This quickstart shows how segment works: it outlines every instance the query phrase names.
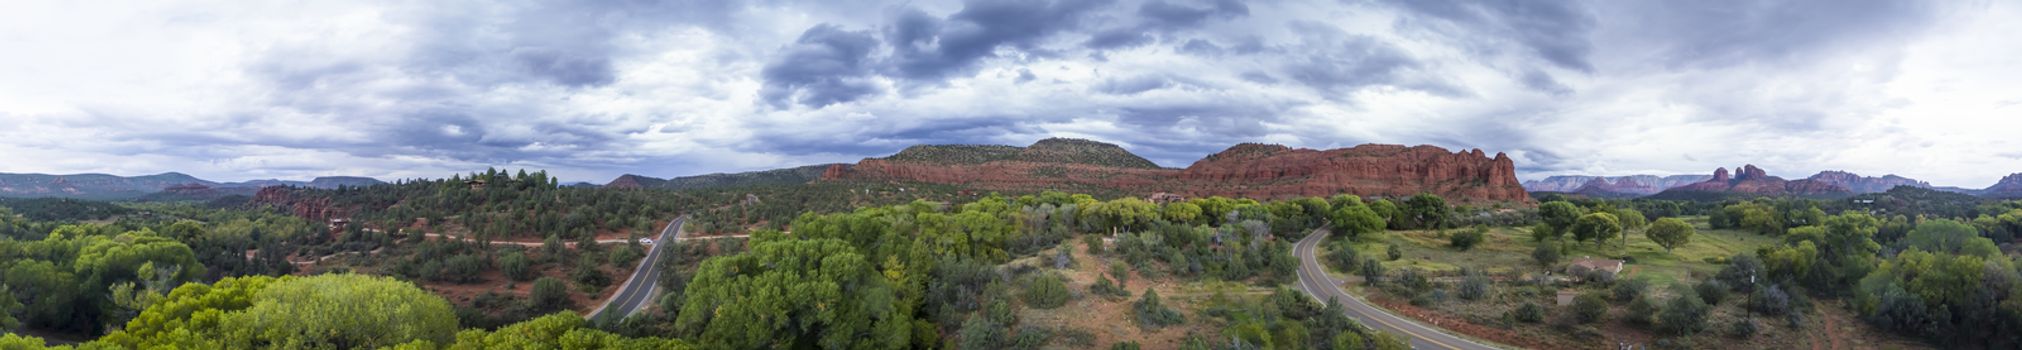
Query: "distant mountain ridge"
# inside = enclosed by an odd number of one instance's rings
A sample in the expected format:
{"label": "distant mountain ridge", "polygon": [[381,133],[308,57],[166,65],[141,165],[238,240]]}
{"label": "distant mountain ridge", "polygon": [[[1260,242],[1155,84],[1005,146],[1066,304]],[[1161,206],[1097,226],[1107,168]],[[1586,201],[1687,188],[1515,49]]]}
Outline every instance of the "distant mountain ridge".
{"label": "distant mountain ridge", "polygon": [[1547,177],[1541,180],[1524,181],[1522,184],[1527,191],[1536,192],[1553,192],[1576,193],[1603,197],[1652,195],[1669,189],[1704,181],[1712,177],[1708,175],[1673,175],[1665,176],[1649,175],[1603,176],[1564,175]]}
{"label": "distant mountain ridge", "polygon": [[865,159],[857,163],[830,165],[819,179],[826,181],[912,182],[951,185],[990,191],[1100,190],[1134,194],[1173,193],[1188,196],[1224,196],[1266,199],[1344,194],[1400,198],[1420,193],[1434,193],[1458,202],[1526,202],[1530,199],[1516,179],[1513,162],[1506,154],[1489,155],[1479,149],[1451,151],[1439,147],[1369,144],[1346,148],[1319,150],[1250,143],[1239,144],[1178,169],[1160,167],[1115,145],[1076,139],[1045,139],[1026,147],[991,145],[936,145],[914,146],[887,157]]}
{"label": "distant mountain ridge", "polygon": [[631,174],[622,175],[606,184],[605,187],[624,189],[655,188],[675,190],[770,185],[783,185],[804,184],[817,180],[830,164],[820,164],[788,168],[736,173],[719,173],[663,179]]}
{"label": "distant mountain ridge", "polygon": [[212,196],[236,194],[249,195],[263,187],[274,186],[292,186],[322,188],[336,188],[342,186],[367,186],[385,183],[380,180],[364,177],[337,176],[319,177],[310,181],[256,180],[241,182],[215,182],[176,172],[128,177],[105,174],[76,174],[62,175],[19,173],[0,173],[0,197],[40,198],[45,197],[108,200],[138,199],[158,194],[171,194]]}

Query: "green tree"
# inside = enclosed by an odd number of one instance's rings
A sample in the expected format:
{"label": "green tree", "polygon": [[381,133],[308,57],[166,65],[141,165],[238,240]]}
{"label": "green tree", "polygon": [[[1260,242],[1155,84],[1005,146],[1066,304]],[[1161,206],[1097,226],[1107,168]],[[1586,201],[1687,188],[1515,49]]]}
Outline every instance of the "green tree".
{"label": "green tree", "polygon": [[1541,265],[1549,267],[1555,264],[1562,258],[1556,245],[1549,243],[1539,243],[1532,253],[1533,260]]}
{"label": "green tree", "polygon": [[1141,298],[1132,305],[1139,327],[1147,329],[1156,329],[1185,322],[1184,316],[1177,311],[1163,305],[1161,300],[1155,289],[1147,289]]}
{"label": "green tree", "polygon": [[534,282],[528,301],[534,310],[541,312],[546,312],[566,309],[572,306],[566,282],[552,277],[541,277]]}
{"label": "green tree", "polygon": [[1680,293],[1672,298],[1666,307],[1659,313],[1660,324],[1659,331],[1674,335],[1689,335],[1697,333],[1706,329],[1706,318],[1710,311],[1710,307],[1702,301],[1700,297],[1686,293]]}
{"label": "green tree", "polygon": [[1201,206],[1186,202],[1176,202],[1167,204],[1164,206],[1161,214],[1166,220],[1177,223],[1193,223],[1200,219],[1202,212]]}
{"label": "green tree", "polygon": [[1534,232],[1534,237],[1540,238],[1545,237],[1561,238],[1563,233],[1569,232],[1578,219],[1586,214],[1585,210],[1569,202],[1561,201],[1551,201],[1539,205],[1540,223],[1549,229],[1546,235],[1539,235]]}
{"label": "green tree", "polygon": [[502,255],[498,258],[498,262],[501,272],[510,278],[515,281],[524,281],[531,280],[536,274],[532,268],[531,263],[524,253],[515,251],[506,253]]}
{"label": "green tree", "polygon": [[1571,229],[1575,239],[1582,242],[1593,241],[1598,245],[1616,237],[1622,232],[1622,227],[1614,215],[1607,213],[1590,213],[1580,217]]}
{"label": "green tree", "polygon": [[1387,199],[1380,199],[1368,204],[1369,208],[1376,213],[1387,223],[1389,228],[1396,229],[1405,229],[1405,220],[1399,219],[1403,216],[1402,212],[1395,203]]}
{"label": "green tree", "polygon": [[1656,221],[1645,233],[1652,241],[1665,248],[1668,253],[1672,252],[1676,247],[1683,246],[1689,243],[1696,230],[1691,224],[1676,218],[1663,218]]}
{"label": "green tree", "polygon": [[262,347],[300,348],[327,345],[336,348],[375,348],[422,340],[444,345],[452,340],[457,326],[455,315],[448,302],[409,283],[389,278],[350,274],[333,274],[279,281],[258,292],[249,308],[224,318],[221,326],[231,343]]}
{"label": "green tree", "polygon": [[844,241],[833,239],[761,240],[744,254],[712,258],[704,262],[688,285],[683,310],[714,310],[682,313],[676,318],[676,328],[687,334],[696,334],[697,345],[708,348],[747,348],[802,347],[844,348],[852,347],[895,348],[908,346],[913,328],[910,307],[900,303],[891,283],[864,256]]}
{"label": "green tree", "polygon": [[1992,241],[1979,235],[1979,231],[1970,225],[1959,221],[1944,219],[1935,219],[1921,222],[1909,234],[1906,239],[1910,247],[1936,252],[1942,252],[1977,256],[1985,258],[1999,255],[1999,249]]}
{"label": "green tree", "polygon": [[1608,310],[1608,305],[1604,297],[1598,292],[1588,292],[1575,297],[1572,308],[1577,321],[1581,323],[1593,323],[1601,320]]}
{"label": "green tree", "polygon": [[1337,207],[1331,215],[1330,220],[1336,229],[1345,234],[1348,239],[1371,233],[1381,232],[1387,224],[1382,217],[1369,207],[1361,205],[1343,207]]}
{"label": "green tree", "polygon": [[1428,229],[1445,227],[1446,221],[1451,217],[1451,209],[1443,198],[1429,193],[1422,193],[1406,199],[1401,209],[1401,213],[1411,224],[1410,228]]}
{"label": "green tree", "polygon": [[13,296],[10,288],[3,284],[0,284],[0,332],[10,331],[20,326],[20,322],[14,315],[18,313],[23,307]]}
{"label": "green tree", "polygon": [[1053,309],[1064,305],[1071,296],[1063,279],[1055,274],[1047,273],[1028,279],[1023,297],[1027,306],[1037,309]]}
{"label": "green tree", "polygon": [[592,328],[586,320],[572,313],[560,312],[499,328],[495,332],[475,328],[457,333],[455,342],[442,348],[454,350],[499,349],[663,349],[678,350],[695,348],[684,341],[659,338],[629,338]]}

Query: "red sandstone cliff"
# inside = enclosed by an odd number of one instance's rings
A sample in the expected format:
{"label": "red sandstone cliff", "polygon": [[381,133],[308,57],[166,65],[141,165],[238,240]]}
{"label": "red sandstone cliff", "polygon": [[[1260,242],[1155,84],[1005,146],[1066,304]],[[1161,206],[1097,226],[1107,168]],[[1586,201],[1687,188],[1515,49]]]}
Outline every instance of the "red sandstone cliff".
{"label": "red sandstone cliff", "polygon": [[1103,154],[1065,159],[1023,156],[1031,154],[1016,148],[988,148],[991,153],[1022,156],[979,156],[958,158],[968,161],[920,161],[920,154],[946,154],[947,149],[908,150],[892,157],[867,159],[855,165],[836,164],[823,171],[822,180],[903,181],[961,185],[992,190],[1037,190],[1091,186],[1141,193],[1170,192],[1198,196],[1214,195],[1265,199],[1343,194],[1396,197],[1430,192],[1460,202],[1529,202],[1529,197],[1516,178],[1512,159],[1498,152],[1492,159],[1479,149],[1455,153],[1433,146],[1368,145],[1332,150],[1295,149],[1277,145],[1241,144],[1210,156],[1184,169],[1131,166],[1135,161],[1089,162],[1084,159],[1133,159],[1134,155]]}
{"label": "red sandstone cliff", "polygon": [[252,202],[256,205],[269,205],[289,211],[294,215],[315,222],[322,222],[334,218],[349,218],[350,210],[333,206],[328,197],[306,197],[298,194],[299,189],[283,186],[264,187],[257,192]]}
{"label": "red sandstone cliff", "polygon": [[1851,190],[1844,186],[1827,181],[1809,179],[1789,180],[1767,175],[1765,171],[1753,165],[1745,165],[1729,176],[1726,168],[1717,168],[1713,178],[1707,181],[1684,186],[1665,191],[1660,196],[1667,194],[1678,195],[1697,193],[1771,196],[1837,196],[1853,194]]}

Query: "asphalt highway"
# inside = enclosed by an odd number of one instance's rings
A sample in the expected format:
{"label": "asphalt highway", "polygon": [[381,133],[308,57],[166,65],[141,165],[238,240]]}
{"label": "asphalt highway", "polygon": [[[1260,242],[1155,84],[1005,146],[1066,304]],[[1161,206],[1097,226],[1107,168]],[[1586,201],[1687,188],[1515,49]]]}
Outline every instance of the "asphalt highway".
{"label": "asphalt highway", "polygon": [[641,260],[640,265],[613,296],[605,301],[603,305],[592,311],[588,318],[595,321],[603,317],[614,317],[614,321],[636,314],[647,306],[653,303],[654,297],[658,295],[657,284],[661,272],[655,262],[666,254],[675,254],[662,251],[667,242],[674,242],[681,235],[681,227],[687,216],[682,216],[672,221],[654,240],[655,244],[649,246],[646,256]]}
{"label": "asphalt highway", "polygon": [[1338,300],[1344,307],[1346,314],[1367,327],[1405,337],[1415,349],[1489,350],[1498,348],[1452,335],[1443,330],[1426,326],[1371,305],[1339,288],[1340,282],[1330,277],[1316,257],[1317,246],[1331,233],[1325,228],[1317,230],[1295,244],[1294,253],[1301,261],[1298,273],[1300,290],[1321,301]]}

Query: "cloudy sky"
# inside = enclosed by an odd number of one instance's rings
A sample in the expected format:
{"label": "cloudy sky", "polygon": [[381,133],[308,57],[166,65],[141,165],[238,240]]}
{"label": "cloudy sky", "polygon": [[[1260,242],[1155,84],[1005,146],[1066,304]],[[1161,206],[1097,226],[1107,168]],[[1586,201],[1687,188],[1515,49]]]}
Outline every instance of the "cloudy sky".
{"label": "cloudy sky", "polygon": [[1026,144],[1048,136],[1080,137],[1116,143],[1166,166],[1178,167],[1237,142],[1261,142],[1322,149],[1366,143],[1424,144],[1510,153],[1525,179],[1557,174],[1709,173],[1714,167],[1754,163],[1788,178],[1836,168],[1871,175],[1894,173],[1948,185],[1982,188],[2022,165],[2022,3],[2010,1],[1250,1],[1220,0],[718,1],[27,1],[0,5],[0,172],[149,174],[176,170],[216,180],[354,175],[388,178],[435,177],[489,167],[548,169],[569,181],[603,182],[623,173],[669,176],[851,161],[923,143]]}

